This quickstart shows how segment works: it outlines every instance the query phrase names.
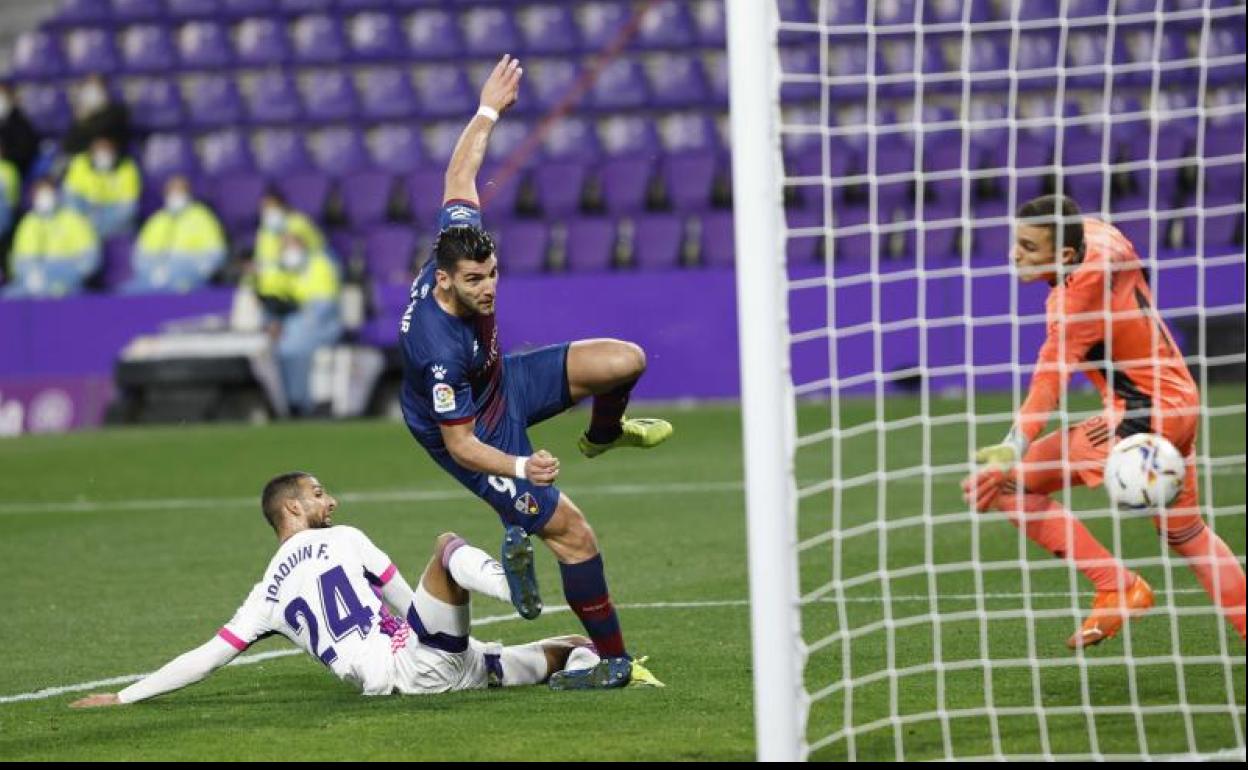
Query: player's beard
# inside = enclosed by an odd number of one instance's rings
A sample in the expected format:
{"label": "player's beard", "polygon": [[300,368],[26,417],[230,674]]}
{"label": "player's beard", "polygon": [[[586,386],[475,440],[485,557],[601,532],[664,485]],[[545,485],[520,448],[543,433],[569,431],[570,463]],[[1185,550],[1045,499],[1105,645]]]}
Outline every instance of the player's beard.
{"label": "player's beard", "polygon": [[457,287],[453,287],[459,304],[463,307],[467,308],[473,315],[482,315],[487,316],[493,314],[495,309],[496,297],[491,301],[488,310],[484,309],[480,301],[463,292]]}

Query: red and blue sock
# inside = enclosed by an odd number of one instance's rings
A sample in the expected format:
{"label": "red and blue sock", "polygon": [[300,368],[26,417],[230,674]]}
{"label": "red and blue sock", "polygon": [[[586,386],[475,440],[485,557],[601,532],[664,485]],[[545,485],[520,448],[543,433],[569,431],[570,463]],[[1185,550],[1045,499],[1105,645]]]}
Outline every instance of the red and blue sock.
{"label": "red and blue sock", "polygon": [[564,592],[566,600],[581,622],[601,657],[629,657],[626,651],[617,614],[609,596],[601,553],[588,560],[574,564],[560,564]]}

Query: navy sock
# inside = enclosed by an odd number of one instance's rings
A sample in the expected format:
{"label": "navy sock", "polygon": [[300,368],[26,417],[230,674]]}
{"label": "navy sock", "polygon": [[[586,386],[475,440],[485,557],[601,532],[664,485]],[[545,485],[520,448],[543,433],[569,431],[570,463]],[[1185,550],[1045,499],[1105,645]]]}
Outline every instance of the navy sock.
{"label": "navy sock", "polygon": [[590,425],[585,436],[592,442],[598,444],[606,444],[615,440],[622,433],[621,422],[633,388],[636,384],[636,380],[594,397]]}

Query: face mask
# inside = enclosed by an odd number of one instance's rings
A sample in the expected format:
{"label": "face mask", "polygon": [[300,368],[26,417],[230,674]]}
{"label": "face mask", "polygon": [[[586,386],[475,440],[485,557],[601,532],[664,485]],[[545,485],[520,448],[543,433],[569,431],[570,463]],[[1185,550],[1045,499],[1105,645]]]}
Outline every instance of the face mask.
{"label": "face mask", "polygon": [[52,213],[56,206],[56,194],[52,191],[45,188],[38,191],[33,195],[32,205],[35,212],[41,215],[46,215]]}
{"label": "face mask", "polygon": [[116,156],[113,151],[93,151],[91,154],[91,161],[94,168],[99,171],[104,171],[111,170],[114,166],[116,162]]}
{"label": "face mask", "polygon": [[263,226],[268,230],[275,232],[279,232],[283,230],[285,225],[285,214],[280,208],[273,207],[265,209],[262,216]]}
{"label": "face mask", "polygon": [[303,265],[306,259],[306,254],[302,248],[290,246],[283,249],[281,256],[281,264],[284,270],[292,271],[300,269]]}
{"label": "face mask", "polygon": [[169,193],[165,199],[165,207],[170,211],[175,213],[184,209],[189,203],[189,194],[179,191]]}

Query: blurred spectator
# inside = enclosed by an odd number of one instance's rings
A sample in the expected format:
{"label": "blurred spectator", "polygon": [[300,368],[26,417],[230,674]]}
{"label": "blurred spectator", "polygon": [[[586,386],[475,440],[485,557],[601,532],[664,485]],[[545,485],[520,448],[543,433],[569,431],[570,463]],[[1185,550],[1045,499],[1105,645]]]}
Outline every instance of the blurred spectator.
{"label": "blurred spectator", "polygon": [[140,231],[133,253],[133,277],[122,289],[130,293],[161,292],[187,292],[202,286],[223,264],[226,254],[226,244],[219,220],[207,206],[193,199],[189,182],[183,175],[174,175],[165,184],[164,207],[151,215]]}
{"label": "blurred spectator", "polygon": [[9,83],[0,81],[0,144],[4,149],[6,158],[15,165],[23,177],[27,174],[38,152],[39,137],[18,103],[14,91]]}
{"label": "blurred spectator", "polygon": [[132,159],[120,157],[118,146],[109,137],[99,137],[92,142],[88,153],[80,153],[71,160],[63,184],[67,204],[77,208],[88,217],[101,238],[132,233],[141,190],[140,172]]}
{"label": "blurred spectator", "polygon": [[288,233],[279,239],[279,257],[276,264],[258,268],[257,293],[264,308],[267,327],[276,344],[276,352],[287,400],[293,415],[308,415],[312,410],[310,376],[314,354],[318,348],[334,344],[342,334],[339,303],[339,278],[336,264],[323,248],[315,246],[298,234]]}
{"label": "blurred spectator", "polygon": [[89,220],[74,208],[60,204],[54,182],[47,177],[34,182],[31,211],[22,218],[16,232],[10,257],[10,283],[4,294],[11,297],[57,297],[79,291],[87,279],[97,270],[100,260],[99,240]]}
{"label": "blurred spectator", "polygon": [[326,249],[324,236],[310,218],[290,207],[282,194],[277,189],[268,189],[262,197],[260,203],[260,224],[255,241],[254,260],[258,283],[257,288],[263,293],[266,288],[262,282],[274,274],[270,271],[278,265],[282,252],[283,237],[288,234],[296,235],[313,253]]}
{"label": "blurred spectator", "polygon": [[110,139],[115,147],[124,153],[128,151],[131,136],[129,111],[124,103],[112,100],[101,75],[89,75],[79,86],[74,104],[74,122],[65,137],[62,146],[66,155],[74,156],[87,151],[98,137]]}
{"label": "blurred spectator", "polygon": [[0,244],[5,243],[5,239],[11,227],[20,202],[21,184],[21,178],[19,168],[13,162],[8,159],[4,143],[0,141]]}

